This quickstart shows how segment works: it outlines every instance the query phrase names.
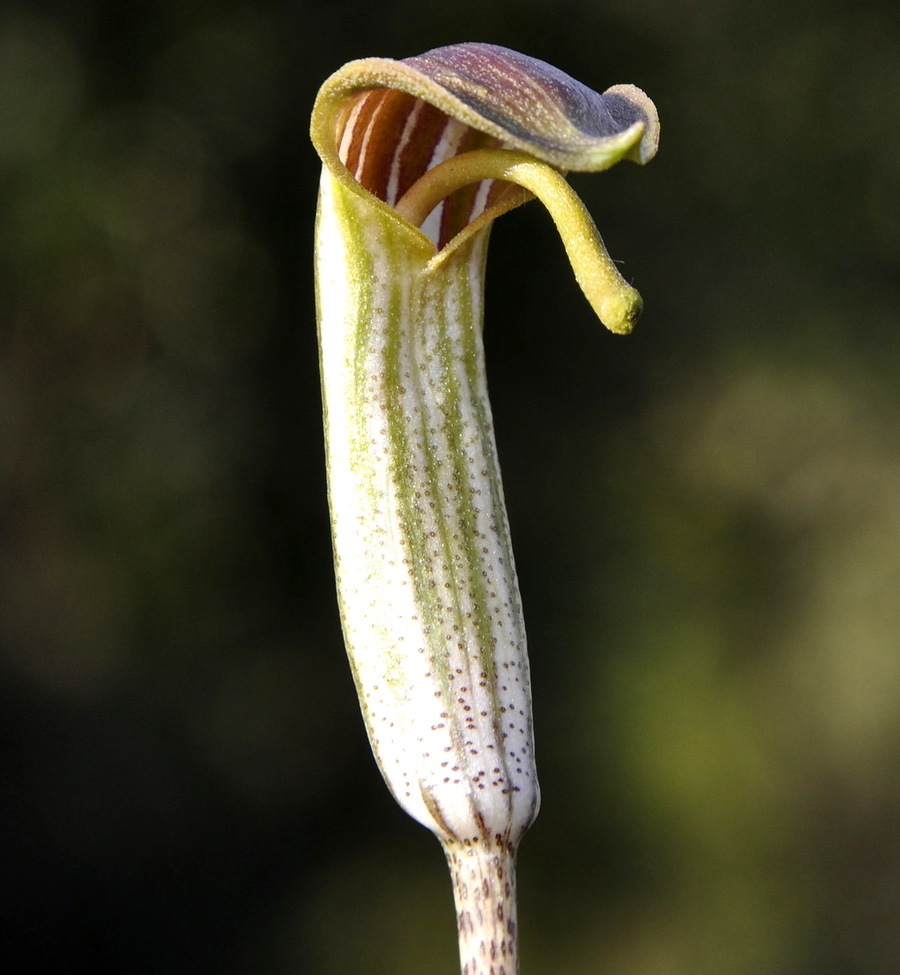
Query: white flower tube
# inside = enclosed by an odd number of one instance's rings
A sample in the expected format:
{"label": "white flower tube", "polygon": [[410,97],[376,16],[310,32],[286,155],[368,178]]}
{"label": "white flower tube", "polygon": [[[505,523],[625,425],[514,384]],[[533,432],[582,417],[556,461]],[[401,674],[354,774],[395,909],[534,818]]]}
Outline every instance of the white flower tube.
{"label": "white flower tube", "polygon": [[514,860],[516,846],[539,810],[526,639],[488,401],[482,340],[483,276],[490,223],[497,215],[536,195],[546,204],[559,228],[582,287],[601,318],[615,331],[630,331],[641,301],[616,271],[589,216],[558,171],[605,168],[623,157],[647,161],[656,151],[658,125],[652,103],[637,89],[622,85],[599,96],[544,63],[490,45],[464,44],[400,62],[375,59],[350,63],[324,83],[313,113],[312,138],[324,162],[316,234],[316,278],[329,493],[339,600],[345,640],[372,749],[388,785],[402,807],[441,839],[454,877],[463,973],[517,972]]}

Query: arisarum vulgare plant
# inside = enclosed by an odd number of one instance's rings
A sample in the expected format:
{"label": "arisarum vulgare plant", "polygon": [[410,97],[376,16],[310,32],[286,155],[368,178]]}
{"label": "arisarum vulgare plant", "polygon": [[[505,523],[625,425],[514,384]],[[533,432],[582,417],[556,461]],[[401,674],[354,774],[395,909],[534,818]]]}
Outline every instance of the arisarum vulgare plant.
{"label": "arisarum vulgare plant", "polygon": [[495,217],[535,196],[545,204],[556,224],[581,288],[605,325],[617,332],[629,332],[640,310],[640,296],[621,278],[584,207],[561,174],[567,171],[597,171],[625,158],[644,163],[656,153],[659,128],[654,104],[637,88],[620,84],[599,95],[543,62],[493,45],[470,43],[441,48],[403,61],[368,59],[348,63],[322,85],[313,111],[312,140],[323,161],[316,235],[316,280],[329,494],[339,602],[346,645],[372,749],[391,792],[405,810],[438,835],[450,864],[458,917],[462,971],[468,975],[518,972],[514,864],[516,846],[538,811],[529,674],[524,627],[487,394],[482,336],[483,279],[489,231]]}

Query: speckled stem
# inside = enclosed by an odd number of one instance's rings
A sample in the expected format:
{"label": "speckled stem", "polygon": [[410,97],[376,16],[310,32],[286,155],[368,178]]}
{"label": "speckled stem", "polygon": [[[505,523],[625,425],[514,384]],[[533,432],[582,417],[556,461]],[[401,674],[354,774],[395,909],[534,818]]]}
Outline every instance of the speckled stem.
{"label": "speckled stem", "polygon": [[519,975],[515,865],[515,851],[511,844],[492,840],[485,843],[446,843],[444,847],[452,877],[458,924],[461,973],[465,975]]}

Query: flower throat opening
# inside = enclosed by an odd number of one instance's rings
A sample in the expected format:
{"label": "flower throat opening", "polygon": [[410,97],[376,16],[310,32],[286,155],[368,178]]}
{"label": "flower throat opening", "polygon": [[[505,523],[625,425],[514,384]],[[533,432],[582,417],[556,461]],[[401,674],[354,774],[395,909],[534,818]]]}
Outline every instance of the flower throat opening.
{"label": "flower throat opening", "polygon": [[[397,90],[378,89],[363,92],[351,103],[339,134],[339,158],[363,187],[388,205],[394,206],[425,173],[451,157],[473,150],[505,147],[502,140],[473,129],[419,98]],[[420,228],[439,250],[482,213],[516,191],[510,183],[489,179],[473,183],[456,190],[438,204],[425,219]]]}

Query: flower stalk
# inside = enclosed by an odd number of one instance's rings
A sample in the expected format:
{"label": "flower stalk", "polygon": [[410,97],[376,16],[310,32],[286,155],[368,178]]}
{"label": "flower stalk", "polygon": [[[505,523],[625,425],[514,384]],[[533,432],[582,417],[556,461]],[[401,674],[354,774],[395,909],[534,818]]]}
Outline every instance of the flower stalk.
{"label": "flower stalk", "polygon": [[600,96],[543,63],[494,46],[464,43],[402,62],[374,59],[349,63],[322,86],[313,114],[312,137],[323,164],[316,232],[316,282],[329,496],[339,602],[346,645],[372,749],[389,788],[403,809],[434,832],[443,845],[454,883],[463,975],[518,973],[514,866],[516,847],[539,809],[525,632],[488,399],[482,338],[484,268],[492,219],[536,195],[545,204],[559,229],[579,282],[599,316],[614,332],[629,332],[640,310],[640,296],[620,277],[584,207],[560,173],[568,169],[602,169],[625,157],[643,163],[655,153],[659,129],[652,103],[638,89],[620,85]]}

